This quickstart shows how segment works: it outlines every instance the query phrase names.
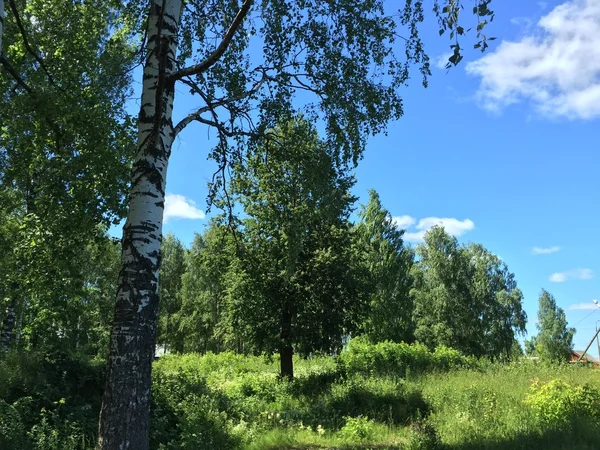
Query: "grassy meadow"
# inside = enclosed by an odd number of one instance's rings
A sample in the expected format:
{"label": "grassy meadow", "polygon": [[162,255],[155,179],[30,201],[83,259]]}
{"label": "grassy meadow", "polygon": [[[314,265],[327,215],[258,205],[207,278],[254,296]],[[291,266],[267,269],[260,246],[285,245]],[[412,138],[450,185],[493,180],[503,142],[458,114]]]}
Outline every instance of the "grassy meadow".
{"label": "grassy meadow", "polygon": [[[588,367],[552,366],[525,361],[494,363],[464,357],[450,349],[441,348],[432,353],[422,346],[386,343],[374,345],[356,339],[339,357],[314,357],[307,360],[294,359],[296,378],[289,382],[278,377],[278,360],[265,357],[244,356],[231,353],[168,355],[155,362],[153,374],[153,407],[151,415],[151,446],[156,449],[492,449],[600,449],[600,370]],[[0,449],[70,449],[93,448],[103,377],[102,361],[84,361],[57,355],[15,356],[0,363]]]}

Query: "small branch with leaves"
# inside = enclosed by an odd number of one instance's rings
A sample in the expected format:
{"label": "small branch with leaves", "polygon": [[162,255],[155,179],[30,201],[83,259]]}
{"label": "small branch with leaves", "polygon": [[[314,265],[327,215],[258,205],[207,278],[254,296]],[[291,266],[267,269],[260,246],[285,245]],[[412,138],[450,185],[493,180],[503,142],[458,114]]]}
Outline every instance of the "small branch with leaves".
{"label": "small branch with leaves", "polygon": [[253,3],[253,0],[245,0],[224,36],[220,43],[214,52],[208,56],[205,60],[200,63],[177,71],[170,75],[169,80],[176,81],[188,76],[200,74],[206,71],[216,63],[226,51],[234,36],[240,27],[244,19],[247,15]]}

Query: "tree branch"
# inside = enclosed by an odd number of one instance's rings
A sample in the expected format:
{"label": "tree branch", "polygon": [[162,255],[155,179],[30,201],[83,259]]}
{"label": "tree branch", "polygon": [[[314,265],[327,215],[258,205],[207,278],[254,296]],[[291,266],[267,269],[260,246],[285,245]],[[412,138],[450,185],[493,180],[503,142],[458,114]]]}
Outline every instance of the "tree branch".
{"label": "tree branch", "polygon": [[28,40],[27,33],[22,22],[17,8],[14,0],[9,0],[9,5],[12,12],[14,16],[16,24],[18,28],[23,39],[23,42],[26,49],[35,59],[46,74],[50,83],[54,86],[56,85],[54,79],[51,74],[44,62],[42,58],[37,54],[30,45]]}
{"label": "tree branch", "polygon": [[[220,99],[214,102],[207,102],[207,105],[190,114],[184,118],[175,126],[174,131],[175,136],[185,128],[190,123],[195,120],[203,114],[209,111],[213,111],[216,107],[225,106],[248,97],[256,93],[260,88],[266,78],[266,72],[263,72],[263,77],[248,91],[233,97]],[[198,86],[190,80],[180,80],[202,96],[206,102],[207,99]]]}
{"label": "tree branch", "polygon": [[177,71],[169,76],[170,80],[175,81],[179,80],[183,77],[203,73],[216,63],[225,52],[234,36],[247,14],[254,0],[245,0],[218,47],[207,59],[200,63]]}
{"label": "tree branch", "polygon": [[0,56],[0,63],[5,69],[13,78],[17,83],[20,86],[27,92],[30,94],[32,93],[32,90],[20,76],[15,70],[10,63],[4,56]]}

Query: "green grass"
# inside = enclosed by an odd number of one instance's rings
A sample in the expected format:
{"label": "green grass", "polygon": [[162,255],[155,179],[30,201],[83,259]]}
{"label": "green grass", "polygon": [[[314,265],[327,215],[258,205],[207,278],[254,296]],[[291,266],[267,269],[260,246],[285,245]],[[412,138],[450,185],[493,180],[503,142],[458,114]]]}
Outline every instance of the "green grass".
{"label": "green grass", "polygon": [[[434,370],[424,374],[402,370],[408,379],[396,376],[389,369],[381,370],[381,375],[361,369],[354,373],[337,364],[333,358],[320,358],[306,361],[296,360],[297,376],[293,382],[278,380],[277,365],[262,358],[239,358],[239,366],[214,363],[220,358],[231,365],[233,356],[189,356],[172,357],[156,364],[157,372],[189,370],[193,373],[204,373],[208,389],[216,396],[222,396],[227,404],[227,420],[233,434],[238,436],[240,449],[298,449],[397,448],[420,449],[438,448],[457,449],[493,449],[512,448],[583,449],[600,448],[600,437],[593,429],[600,424],[599,417],[583,417],[579,422],[544,423],[531,405],[525,402],[535,378],[541,383],[558,379],[574,387],[587,384],[600,387],[600,371],[586,367],[548,366],[527,362],[504,364],[483,363],[465,368],[463,363],[444,371]],[[365,433],[348,431],[348,424],[359,416],[371,429]],[[215,370],[207,372],[208,362]]]}
{"label": "green grass", "polygon": [[427,376],[417,381],[422,390],[424,398],[431,406],[432,410],[429,420],[440,434],[443,443],[450,449],[499,449],[504,448],[543,449],[585,449],[600,448],[600,437],[594,427],[600,424],[591,418],[583,418],[567,427],[555,427],[542,423],[536,412],[525,400],[531,392],[531,386],[536,378],[542,383],[558,379],[566,382],[573,386],[588,385],[600,387],[600,370],[566,365],[553,367],[525,362],[506,365],[492,365],[484,371],[464,370]]}
{"label": "green grass", "polygon": [[[544,449],[600,450],[600,370],[587,367],[549,366],[528,362],[501,364],[461,359],[448,350],[429,356],[422,347],[367,346],[362,342],[360,348],[338,360],[329,356],[295,361],[296,377],[293,381],[279,379],[277,360],[261,357],[248,357],[232,354],[166,356],[154,364],[151,445],[153,449],[269,450],[282,449],[403,449],[407,450]],[[59,450],[93,448],[102,383],[103,365],[65,357],[31,356],[0,360],[0,449]],[[362,358],[375,363],[370,371]]]}

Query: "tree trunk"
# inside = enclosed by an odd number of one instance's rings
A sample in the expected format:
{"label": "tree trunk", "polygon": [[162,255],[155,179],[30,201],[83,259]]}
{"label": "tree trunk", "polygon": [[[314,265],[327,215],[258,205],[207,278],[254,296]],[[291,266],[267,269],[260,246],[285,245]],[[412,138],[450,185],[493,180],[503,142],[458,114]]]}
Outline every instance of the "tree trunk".
{"label": "tree trunk", "polygon": [[7,352],[10,350],[11,344],[12,339],[15,326],[15,304],[12,300],[8,307],[7,314],[3,322],[2,329],[1,346],[2,352]]}
{"label": "tree trunk", "polygon": [[100,414],[98,448],[104,450],[146,450],[149,446],[149,434],[151,371],[156,337],[158,308],[158,278],[167,167],[174,135],[172,116],[174,93],[173,84],[167,82],[167,78],[175,69],[175,57],[177,49],[177,36],[181,11],[181,0],[152,0],[148,20],[148,36],[138,128],[138,149],[133,165],[128,216],[123,230],[122,249],[122,263],[116,300],[113,326],[110,340],[107,381]]}
{"label": "tree trunk", "polygon": [[282,378],[293,379],[293,349],[291,345],[290,345],[280,347],[280,364],[281,376]]}
{"label": "tree trunk", "polygon": [[279,351],[280,355],[280,369],[281,377],[291,379],[293,378],[293,349],[291,343],[292,320],[291,314],[288,308],[284,306],[281,316],[281,320],[280,347]]}

